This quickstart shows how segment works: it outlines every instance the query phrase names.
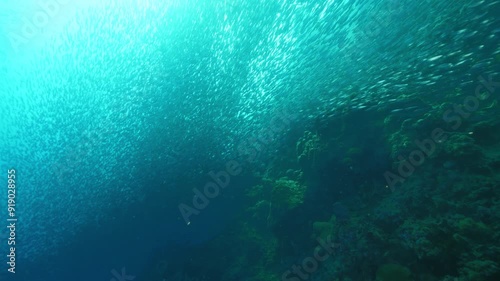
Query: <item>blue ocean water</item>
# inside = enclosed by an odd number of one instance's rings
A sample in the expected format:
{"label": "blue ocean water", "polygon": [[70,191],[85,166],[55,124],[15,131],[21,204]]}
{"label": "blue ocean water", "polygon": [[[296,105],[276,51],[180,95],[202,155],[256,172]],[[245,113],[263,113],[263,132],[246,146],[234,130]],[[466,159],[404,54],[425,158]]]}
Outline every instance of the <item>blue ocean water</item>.
{"label": "blue ocean water", "polygon": [[[340,253],[307,274],[310,280],[384,280],[386,271],[401,275],[400,280],[499,280],[498,245],[476,243],[498,239],[498,159],[498,76],[500,57],[500,0],[437,1],[353,0],[253,0],[249,1],[203,0],[85,1],[29,0],[0,2],[0,181],[0,221],[9,226],[8,170],[15,169],[16,273],[9,272],[10,234],[6,226],[0,233],[0,280],[44,281],[49,280],[305,280],[301,274],[283,272],[314,252],[316,238],[336,237]],[[403,175],[401,163],[421,157],[426,159],[422,167]],[[441,147],[437,129],[450,140]],[[474,184],[487,189],[476,193]],[[486,229],[480,235],[470,229]],[[444,249],[432,245],[453,245]],[[423,138],[437,140],[432,145]]]}

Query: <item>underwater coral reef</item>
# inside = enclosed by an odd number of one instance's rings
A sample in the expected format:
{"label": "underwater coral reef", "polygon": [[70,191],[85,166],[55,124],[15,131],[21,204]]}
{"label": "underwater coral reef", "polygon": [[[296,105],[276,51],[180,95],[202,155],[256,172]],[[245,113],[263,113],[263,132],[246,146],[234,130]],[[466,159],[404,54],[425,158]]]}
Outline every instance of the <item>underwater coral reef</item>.
{"label": "underwater coral reef", "polygon": [[[387,116],[377,111],[351,112],[342,117],[329,119],[326,126],[308,125],[304,128],[294,128],[288,137],[290,145],[282,146],[270,164],[246,171],[253,181],[246,188],[245,203],[237,218],[218,236],[205,244],[189,248],[188,253],[181,265],[164,272],[165,280],[237,280],[265,281],[270,280],[306,280],[447,281],[500,281],[500,185],[500,121],[496,118],[499,106],[495,105],[493,109],[479,113],[482,117],[480,122],[468,122],[455,132],[436,118],[442,107],[436,107],[423,117],[417,116],[406,122],[397,122],[399,115]],[[404,180],[392,189],[388,188],[384,176],[386,171],[396,171],[402,154],[419,147],[405,140],[422,140],[436,126],[442,126],[449,136],[446,142],[436,144],[433,153]],[[341,126],[348,119],[351,126]],[[331,247],[320,241],[330,241]]]}

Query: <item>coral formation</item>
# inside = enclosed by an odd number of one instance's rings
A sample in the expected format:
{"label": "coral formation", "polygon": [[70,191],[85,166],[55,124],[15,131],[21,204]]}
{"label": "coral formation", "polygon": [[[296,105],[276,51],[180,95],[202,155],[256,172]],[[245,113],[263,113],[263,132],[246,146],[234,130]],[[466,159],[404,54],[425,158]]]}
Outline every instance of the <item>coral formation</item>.
{"label": "coral formation", "polygon": [[324,147],[318,134],[310,132],[311,131],[306,131],[302,137],[297,141],[296,146],[297,156],[297,160],[301,166],[306,167],[315,167],[317,159],[322,151],[323,151]]}
{"label": "coral formation", "polygon": [[[310,276],[310,280],[362,280],[395,281],[429,280],[436,281],[495,281],[500,280],[500,174],[500,122],[483,110],[478,111],[484,118],[479,122],[464,121],[459,131],[441,122],[442,113],[451,105],[443,103],[428,103],[417,101],[429,110],[426,114],[403,116],[394,115],[382,116],[373,113],[374,130],[380,134],[368,140],[365,135],[346,136],[356,131],[349,131],[349,126],[342,127],[347,117],[331,120],[332,128],[343,127],[339,130],[306,130],[290,136],[289,144],[296,144],[281,149],[281,153],[292,157],[278,157],[268,165],[253,169],[250,184],[246,189],[246,203],[236,222],[208,246],[194,252],[194,262],[203,263],[202,257],[213,260],[215,267],[227,269],[218,280],[224,281],[241,280],[279,280],[285,271],[298,264],[310,253],[325,253],[323,246],[318,244],[318,240],[333,241],[336,247]],[[434,143],[435,148],[432,154],[426,156],[424,164],[416,165],[410,176],[405,177],[404,182],[392,191],[384,187],[383,172],[392,169],[396,174],[400,160],[397,156],[406,155],[419,148],[414,141],[429,138],[429,132],[441,126],[447,141]],[[391,158],[393,163],[376,162],[372,167],[368,164],[384,154]],[[224,257],[217,255],[222,249],[225,253]]]}

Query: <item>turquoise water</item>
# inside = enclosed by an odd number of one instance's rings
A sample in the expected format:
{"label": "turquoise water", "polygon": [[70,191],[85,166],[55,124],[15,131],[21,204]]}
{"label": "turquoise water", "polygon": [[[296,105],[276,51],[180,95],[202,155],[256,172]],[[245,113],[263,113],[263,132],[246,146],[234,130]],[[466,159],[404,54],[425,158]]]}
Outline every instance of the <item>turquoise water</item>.
{"label": "turquoise water", "polygon": [[[8,273],[4,260],[0,275],[4,280],[111,280],[123,267],[138,280],[264,280],[293,278],[282,273],[314,252],[316,244],[310,237],[323,235],[315,222],[329,222],[345,251],[319,265],[308,278],[315,280],[381,280],[385,264],[400,263],[417,280],[499,280],[498,245],[482,244],[462,233],[468,245],[458,243],[457,261],[416,243],[433,244],[459,240],[452,232],[475,220],[474,228],[489,228],[486,241],[498,239],[498,191],[488,191],[486,197],[462,198],[473,185],[463,179],[481,177],[481,186],[498,187],[498,89],[498,76],[500,56],[500,1],[394,1],[390,0],[344,1],[273,1],[64,1],[0,2],[0,136],[0,168],[2,181],[7,182],[7,169],[17,170],[17,274]],[[417,171],[395,187],[387,178],[387,170],[398,176],[399,155],[410,157],[415,141],[430,137],[435,128],[442,128],[452,141],[436,150]],[[423,222],[432,218],[441,221],[443,239],[422,238],[437,224]],[[446,110],[468,99],[470,117]],[[458,207],[464,200],[490,214],[476,218],[474,210]],[[1,219],[7,221],[7,188],[0,199]],[[8,254],[8,231],[0,231],[2,257]],[[206,193],[209,182],[213,199],[197,194],[194,187]],[[373,219],[378,228],[360,227]],[[460,226],[445,228],[448,221],[462,222]],[[369,237],[378,237],[363,247],[358,245]],[[487,273],[477,278],[468,268]],[[435,206],[419,197],[426,192]],[[409,208],[407,212],[396,211],[401,205]],[[482,263],[473,263],[473,252]],[[484,254],[486,245],[495,250]]]}

